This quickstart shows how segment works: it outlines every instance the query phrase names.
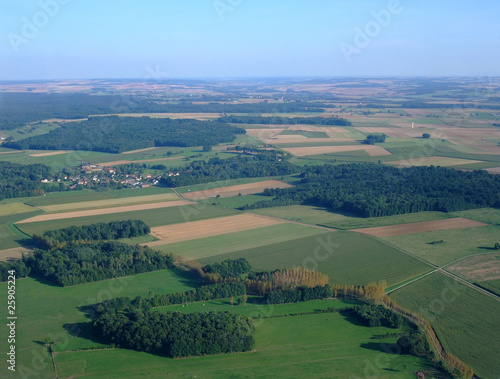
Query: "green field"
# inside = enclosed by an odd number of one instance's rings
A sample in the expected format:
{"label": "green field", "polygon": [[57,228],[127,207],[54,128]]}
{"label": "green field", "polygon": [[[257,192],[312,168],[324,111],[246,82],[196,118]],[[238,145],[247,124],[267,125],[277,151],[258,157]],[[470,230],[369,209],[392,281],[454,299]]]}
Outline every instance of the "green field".
{"label": "green field", "polygon": [[480,377],[486,379],[497,379],[500,375],[500,361],[497,354],[500,350],[500,340],[498,336],[498,316],[500,312],[500,302],[493,299],[442,274],[436,273],[394,292],[391,296],[400,304],[420,314],[430,322],[434,328],[445,349],[456,355],[465,362],[472,366]]}
{"label": "green field", "polygon": [[[31,243],[31,239],[27,239],[12,223],[44,213],[40,210],[35,210],[35,211],[20,213],[13,213],[9,214],[6,210],[5,214],[0,213],[0,250],[18,247]],[[19,203],[9,203],[11,204],[3,205],[4,209],[15,212],[33,208],[25,206]]]}
{"label": "green field", "polygon": [[225,187],[244,184],[260,182],[270,180],[275,180],[280,178],[272,177],[258,177],[256,178],[248,178],[230,179],[208,183],[200,184],[178,187],[176,189],[179,193],[183,193],[210,190]]}
{"label": "green field", "polygon": [[470,210],[466,211],[454,212],[451,215],[459,217],[463,217],[490,224],[495,225],[500,225],[500,209],[490,208],[483,208],[479,209]]}
{"label": "green field", "polygon": [[[22,365],[32,369],[32,362],[39,362],[32,359],[35,353],[45,354],[46,348],[42,347],[40,343],[46,338],[61,342],[53,348],[61,350],[70,350],[83,348],[97,345],[88,339],[88,332],[84,325],[75,325],[72,334],[63,327],[75,323],[88,322],[88,318],[77,308],[90,305],[112,297],[127,296],[134,297],[138,295],[147,296],[152,291],[156,293],[166,293],[189,290],[198,284],[189,277],[181,272],[170,270],[165,270],[65,288],[48,285],[31,278],[16,281],[16,314],[18,318],[16,324],[16,340],[18,372]],[[54,378],[53,368],[51,362],[33,377]],[[7,328],[1,328],[0,335],[1,340],[0,349],[2,353],[6,353]],[[4,294],[7,290],[7,283],[1,283],[0,288]],[[5,306],[3,313],[5,319],[7,310]]]}
{"label": "green field", "polygon": [[488,290],[489,291],[494,293],[500,296],[500,279],[495,279],[497,280],[480,281],[476,282],[476,284]]}
{"label": "green field", "polygon": [[261,201],[271,200],[275,197],[271,197],[262,195],[255,194],[253,195],[248,195],[229,197],[214,198],[205,200],[198,200],[199,203],[207,204],[216,205],[223,208],[231,208],[236,209],[241,207],[245,205],[251,205]]}
{"label": "green field", "polygon": [[281,224],[250,230],[197,239],[160,246],[153,247],[157,250],[178,254],[196,260],[210,257],[214,257],[244,249],[261,247],[266,245],[279,243],[325,233],[322,229],[287,223]]}
{"label": "green field", "polygon": [[[489,252],[489,251],[499,239],[500,233],[500,226],[492,225],[487,226],[449,230],[434,231],[428,232],[386,237],[382,237],[381,239],[429,262],[436,265],[444,265],[462,257],[474,254]],[[433,244],[430,242],[443,240],[443,243]]]}
{"label": "green field", "polygon": [[30,235],[35,234],[40,234],[48,230],[61,229],[73,225],[78,226],[89,225],[97,221],[106,223],[107,222],[134,219],[139,219],[144,221],[148,226],[152,227],[207,219],[226,216],[239,213],[241,212],[230,209],[225,209],[213,206],[201,204],[188,205],[147,210],[108,214],[96,216],[90,216],[49,221],[44,221],[19,224],[18,227],[24,232]]}
{"label": "green field", "polygon": [[301,135],[308,138],[329,138],[329,136],[324,132],[296,130],[288,130],[288,129],[278,134],[281,135]]}
{"label": "green field", "polygon": [[424,221],[430,221],[451,218],[448,214],[441,212],[422,212],[409,214],[379,217],[364,218],[355,215],[355,214],[332,212],[323,207],[300,205],[264,208],[251,211],[255,213],[313,225],[319,225],[341,229],[354,229],[410,223]]}
{"label": "green field", "polygon": [[59,375],[64,378],[80,375],[91,378],[135,378],[139,377],[158,378],[195,378],[268,378],[273,377],[288,378],[336,377],[341,378],[375,376],[381,375],[388,378],[414,378],[414,371],[427,369],[430,365],[421,358],[385,353],[397,339],[372,340],[372,336],[393,332],[393,329],[360,327],[352,323],[338,313],[275,318],[258,320],[258,328],[255,334],[256,350],[251,352],[225,355],[172,359],[126,350],[115,349],[96,352],[92,351],[82,352],[62,353],[55,355]]}
{"label": "green field", "polygon": [[375,239],[362,235],[349,232],[339,231],[337,232],[327,232],[314,236],[306,237],[285,242],[267,245],[256,248],[242,250],[199,260],[201,264],[205,264],[228,259],[246,258],[251,264],[254,271],[271,270],[278,268],[289,268],[295,266],[303,266],[310,269],[316,269],[329,275],[330,282],[341,284],[348,284],[361,285],[366,283],[385,279],[390,286],[427,271],[429,266]]}

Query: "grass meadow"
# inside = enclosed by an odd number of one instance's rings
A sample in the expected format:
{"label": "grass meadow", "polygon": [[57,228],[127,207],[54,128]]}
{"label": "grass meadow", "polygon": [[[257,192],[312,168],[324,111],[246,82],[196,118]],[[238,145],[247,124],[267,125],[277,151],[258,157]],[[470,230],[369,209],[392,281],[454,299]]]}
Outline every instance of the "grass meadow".
{"label": "grass meadow", "polygon": [[385,279],[390,286],[423,273],[429,269],[428,265],[414,258],[371,237],[349,232],[337,231],[287,241],[210,257],[198,260],[203,264],[229,259],[246,258],[251,264],[254,271],[272,270],[278,268],[288,268],[299,265],[311,269],[316,269],[329,275],[330,282],[338,284],[348,284],[361,285],[366,283]]}
{"label": "grass meadow", "polygon": [[340,378],[387,375],[391,378],[414,378],[414,371],[427,369],[430,365],[425,360],[414,357],[387,353],[396,339],[372,340],[373,336],[395,331],[387,328],[369,328],[356,325],[338,313],[273,318],[257,320],[258,328],[255,334],[256,345],[254,351],[244,353],[176,359],[172,359],[126,350],[115,349],[100,351],[94,351],[59,353],[55,356],[58,372],[61,378],[83,375],[90,378],[135,378],[139,377],[158,378],[170,377],[175,378],[195,377],[204,378],[267,378],[271,377],[284,378],[329,377],[334,376]]}
{"label": "grass meadow", "polygon": [[500,375],[500,361],[497,354],[500,350],[500,340],[498,336],[498,316],[500,312],[500,302],[494,299],[439,273],[435,273],[396,291],[391,295],[399,304],[420,314],[431,323],[446,350],[454,354],[474,368],[478,376],[485,379],[497,379]]}

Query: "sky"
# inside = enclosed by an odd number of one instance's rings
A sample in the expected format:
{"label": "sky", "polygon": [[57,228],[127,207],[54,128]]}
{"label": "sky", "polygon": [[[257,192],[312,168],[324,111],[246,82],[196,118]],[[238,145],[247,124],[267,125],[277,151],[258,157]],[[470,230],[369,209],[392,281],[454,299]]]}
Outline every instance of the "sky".
{"label": "sky", "polygon": [[477,76],[500,76],[500,1],[494,0],[179,0],[0,0],[0,80],[37,80],[115,78],[181,78],[312,77]]}

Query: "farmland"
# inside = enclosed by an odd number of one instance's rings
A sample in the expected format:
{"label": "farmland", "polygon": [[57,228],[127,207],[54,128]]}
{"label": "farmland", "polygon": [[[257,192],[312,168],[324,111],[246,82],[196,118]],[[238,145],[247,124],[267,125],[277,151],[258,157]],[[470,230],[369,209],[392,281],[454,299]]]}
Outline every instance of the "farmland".
{"label": "farmland", "polygon": [[[500,234],[500,210],[493,207],[453,212],[428,211],[379,217],[361,217],[346,211],[332,212],[312,201],[300,206],[284,197],[283,206],[240,211],[241,207],[280,197],[262,195],[264,188],[289,188],[305,180],[303,166],[371,162],[375,167],[446,166],[454,170],[497,169],[500,165],[500,138],[498,102],[491,94],[497,92],[498,80],[493,78],[483,98],[476,99],[476,81],[463,79],[451,91],[431,89],[446,87],[446,80],[331,79],[324,82],[296,81],[279,81],[210,83],[198,80],[179,85],[161,81],[143,88],[132,82],[63,81],[46,84],[53,92],[77,91],[84,88],[107,100],[108,90],[132,98],[139,92],[137,108],[108,112],[123,117],[149,116],[160,127],[167,118],[215,121],[222,116],[346,118],[353,126],[327,126],[319,124],[229,124],[246,130],[232,141],[213,146],[170,146],[141,148],[132,141],[121,154],[78,150],[66,146],[56,150],[13,150],[0,147],[0,161],[46,164],[54,174],[66,170],[60,180],[62,187],[72,184],[62,177],[83,175],[85,164],[116,168],[119,181],[127,175],[150,174],[162,180],[147,188],[109,189],[118,187],[60,191],[32,197],[4,199],[0,205],[0,260],[16,258],[32,244],[31,235],[55,229],[129,219],[142,219],[153,231],[148,235],[121,240],[130,244],[141,244],[205,264],[246,257],[253,272],[303,266],[328,274],[331,283],[361,285],[385,279],[390,290],[405,285],[389,294],[400,304],[422,314],[431,322],[447,351],[451,351],[473,367],[481,378],[498,378],[500,369],[494,353],[500,350],[499,341],[494,332],[500,311],[497,301],[473,288],[452,281],[439,272],[426,275],[441,268],[494,293],[500,294],[498,252],[493,248]],[[192,289],[205,283],[181,271],[162,271],[65,288],[50,286],[41,279],[28,278],[17,281],[19,319],[18,368],[26,367],[31,377],[55,378],[53,363],[43,340],[52,341],[58,377],[122,378],[151,377],[365,377],[415,378],[415,371],[432,369],[428,360],[383,352],[396,338],[377,341],[372,338],[395,330],[362,327],[340,313],[297,315],[293,314],[352,305],[352,301],[336,299],[270,306],[260,304],[259,297],[249,296],[247,304],[231,305],[228,298],[157,308],[157,312],[189,312],[226,311],[253,316],[257,324],[255,350],[248,353],[175,359],[102,346],[90,336],[85,311],[78,307],[116,296],[143,297]],[[0,136],[21,141],[69,126],[70,113],[64,117],[49,116],[26,125],[0,131]],[[277,162],[295,165],[288,175],[265,176],[262,168],[269,157]],[[254,159],[262,171],[242,170],[242,177],[226,180],[241,161]],[[368,145],[362,142],[368,135],[382,133],[387,136],[385,142]],[[438,301],[447,287],[455,298],[443,307]],[[5,92],[27,90],[24,83],[4,84]],[[159,186],[168,178],[193,179],[172,185],[174,189]],[[231,163],[221,170],[209,163],[229,158]],[[148,113],[143,108],[142,100],[151,102]],[[77,121],[102,112],[96,109]],[[201,166],[207,168],[203,175],[195,176]],[[36,82],[28,88],[44,91]],[[422,181],[422,188],[429,187],[432,181]],[[383,201],[372,194],[368,201]],[[458,195],[465,183],[454,188]],[[87,107],[75,102],[75,110]],[[430,377],[442,377],[431,370]],[[463,102],[473,96],[475,103]],[[0,335],[4,341],[5,327]]]}
{"label": "farmland", "polygon": [[382,237],[382,239],[397,247],[401,248],[416,256],[421,258],[433,264],[442,265],[449,263],[464,256],[488,252],[493,246],[498,239],[500,228],[495,225],[489,225],[480,227],[438,231],[387,237]]}
{"label": "farmland", "polygon": [[[381,374],[389,370],[393,378],[414,378],[413,371],[429,368],[426,362],[415,357],[391,355],[383,352],[384,345],[395,340],[384,340],[383,344],[376,343],[371,339],[374,335],[386,333],[393,330],[384,328],[367,328],[356,326],[337,313],[322,315],[311,315],[266,319],[261,321],[255,336],[256,340],[256,350],[251,352],[236,354],[229,356],[212,356],[173,360],[136,352],[116,349],[97,352],[72,352],[55,354],[59,374],[63,377],[83,374],[93,378],[102,378],[110,367],[121,378],[133,378],[143,374],[151,378],[164,377],[166,371],[173,377],[204,377],[211,378],[248,376],[249,377],[264,377],[268,376],[288,378],[294,377],[329,376],[333,371],[340,377],[363,376],[367,374]],[[375,367],[375,360],[385,363]]]}
{"label": "farmland", "polygon": [[[476,291],[442,274],[436,273],[396,291],[392,295],[399,304],[421,314],[433,325],[440,340],[445,348],[472,366],[480,377],[489,378],[496,378],[500,369],[500,363],[497,358],[497,353],[500,349],[500,340],[495,332],[500,308],[500,302]],[[474,345],[474,349],[469,348]]]}
{"label": "farmland", "polygon": [[202,264],[206,264],[226,259],[246,258],[252,265],[254,270],[258,271],[297,266],[303,266],[310,269],[316,269],[328,275],[331,282],[339,284],[348,284],[361,285],[366,283],[385,279],[390,286],[411,277],[429,270],[429,266],[377,240],[362,235],[340,231],[338,232],[327,232],[317,235],[235,252],[199,260]]}

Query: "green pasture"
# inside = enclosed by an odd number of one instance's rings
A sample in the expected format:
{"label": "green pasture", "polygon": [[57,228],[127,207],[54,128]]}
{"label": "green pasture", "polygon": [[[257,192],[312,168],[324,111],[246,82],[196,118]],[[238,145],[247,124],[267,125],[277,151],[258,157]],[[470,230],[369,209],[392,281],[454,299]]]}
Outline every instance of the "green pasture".
{"label": "green pasture", "polygon": [[429,266],[406,254],[373,238],[355,233],[340,231],[336,231],[292,240],[219,255],[199,260],[202,265],[228,259],[246,258],[251,264],[255,271],[271,270],[279,268],[290,268],[296,266],[301,266],[311,269],[316,269],[329,275],[330,282],[338,284],[348,284],[361,285],[366,283],[385,279],[388,285],[393,285],[428,271]]}
{"label": "green pasture", "polygon": [[393,378],[414,378],[414,371],[429,369],[434,373],[429,363],[423,359],[390,353],[396,338],[380,340],[373,340],[374,336],[395,331],[391,329],[362,327],[354,324],[339,313],[332,313],[257,320],[258,329],[255,334],[256,345],[254,351],[236,354],[173,359],[128,350],[114,349],[109,350],[61,353],[56,354],[56,364],[61,378],[83,375],[90,378],[135,378],[139,377],[158,378],[170,377],[175,378],[197,377],[202,378],[267,378],[272,377],[283,378],[329,377],[333,374],[339,378],[374,376],[381,376]]}
{"label": "green pasture", "polygon": [[498,336],[498,316],[500,312],[500,302],[440,273],[435,273],[396,291],[391,295],[399,304],[420,314],[431,323],[446,350],[454,354],[473,367],[478,376],[485,379],[497,379],[500,375],[500,361],[497,354],[500,350],[500,340]]}

